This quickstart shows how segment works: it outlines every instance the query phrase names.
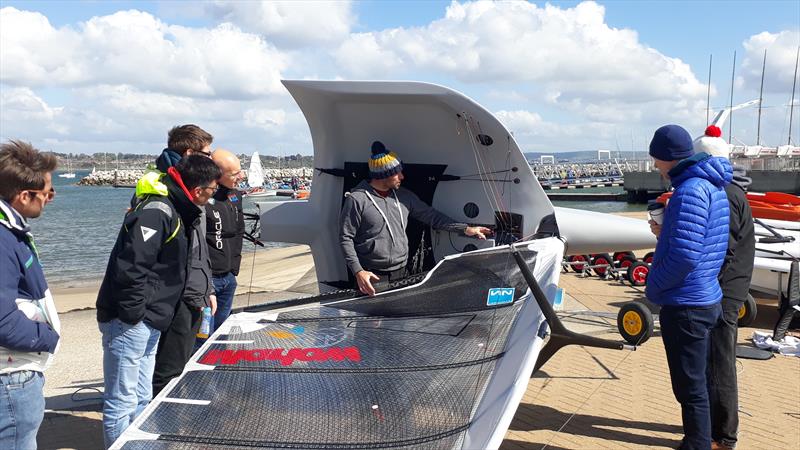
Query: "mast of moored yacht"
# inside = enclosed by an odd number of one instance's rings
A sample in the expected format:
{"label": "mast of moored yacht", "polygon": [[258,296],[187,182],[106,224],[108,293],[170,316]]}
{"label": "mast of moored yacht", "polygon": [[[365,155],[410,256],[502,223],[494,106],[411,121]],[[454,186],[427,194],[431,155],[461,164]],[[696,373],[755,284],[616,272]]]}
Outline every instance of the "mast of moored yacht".
{"label": "mast of moored yacht", "polygon": [[787,145],[791,145],[792,135],[792,124],[793,118],[794,100],[796,84],[798,67],[798,62],[800,62],[800,46],[798,46],[795,69],[793,80],[793,85],[791,98],[789,106],[790,115],[789,118],[789,125],[788,140]]}
{"label": "mast of moored yacht", "polygon": [[733,94],[735,75],[736,51],[734,51],[733,59],[732,74],[731,83],[729,112],[728,123],[729,133],[729,137],[728,141],[732,146],[732,124],[733,102]]}
{"label": "mast of moored yacht", "polygon": [[762,109],[763,97],[763,91],[765,70],[765,66],[767,51],[765,48],[762,66],[762,73],[760,90],[759,103],[758,113],[757,130],[757,138],[756,145],[760,145],[760,130]]}
{"label": "mast of moored yacht", "polygon": [[706,120],[706,126],[710,125],[709,124],[710,106],[710,92],[711,76],[712,66],[713,54],[710,54],[709,63],[708,78],[707,93],[707,97]]}

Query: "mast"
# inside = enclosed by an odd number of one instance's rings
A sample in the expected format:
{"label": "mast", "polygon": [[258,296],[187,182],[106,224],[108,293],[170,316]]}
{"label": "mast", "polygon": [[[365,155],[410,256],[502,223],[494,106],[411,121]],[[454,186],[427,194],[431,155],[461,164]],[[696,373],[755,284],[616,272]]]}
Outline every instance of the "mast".
{"label": "mast", "polygon": [[710,94],[711,74],[712,68],[713,54],[710,54],[709,65],[708,75],[707,96],[706,120],[706,126],[710,125],[709,124],[710,104]]}
{"label": "mast", "polygon": [[733,62],[731,83],[730,98],[730,111],[728,120],[729,122],[729,137],[728,141],[730,145],[732,142],[732,122],[733,100],[733,94],[735,75],[736,51],[734,51]]}
{"label": "mast", "polygon": [[789,106],[790,113],[789,122],[788,145],[791,145],[792,133],[792,126],[794,103],[794,98],[796,85],[798,66],[798,62],[800,62],[800,46],[798,46],[795,69],[793,80],[793,84],[791,100]]}
{"label": "mast", "polygon": [[758,115],[757,130],[757,138],[756,145],[760,145],[760,130],[762,109],[763,97],[763,90],[765,71],[765,66],[767,50],[765,48],[762,66],[762,73],[760,90],[759,103]]}

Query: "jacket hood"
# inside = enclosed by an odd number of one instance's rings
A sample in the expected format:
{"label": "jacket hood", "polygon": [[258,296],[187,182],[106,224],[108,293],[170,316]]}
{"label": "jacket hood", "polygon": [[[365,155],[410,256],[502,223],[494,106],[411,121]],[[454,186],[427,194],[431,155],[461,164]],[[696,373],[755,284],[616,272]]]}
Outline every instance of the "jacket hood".
{"label": "jacket hood", "polygon": [[174,206],[185,222],[189,224],[193,223],[196,218],[200,216],[201,209],[190,200],[189,193],[182,180],[179,173],[173,168],[169,168],[167,176],[163,176],[163,181],[168,191],[168,195]]}
{"label": "jacket hood", "polygon": [[669,171],[669,175],[673,186],[676,187],[686,180],[692,178],[701,178],[706,180],[718,187],[723,187],[732,181],[733,176],[732,167],[727,159],[719,157],[713,157],[706,153],[700,152],[691,157],[680,161],[674,168]]}
{"label": "jacket hood", "polygon": [[168,196],[168,191],[167,187],[162,180],[165,174],[157,171],[148,171],[137,181],[135,194],[137,198],[142,198],[148,195],[153,195]]}
{"label": "jacket hood", "polygon": [[162,153],[156,160],[156,168],[161,172],[166,173],[169,168],[174,166],[181,159],[181,155],[174,151],[168,148],[167,148],[162,151]]}
{"label": "jacket hood", "polygon": [[752,179],[750,177],[746,176],[747,174],[746,170],[742,167],[733,165],[732,167],[733,171],[733,175],[732,182],[740,187],[744,190],[747,191],[749,187],[752,183]]}
{"label": "jacket hood", "polygon": [[0,198],[0,223],[16,234],[28,234],[30,231],[30,227],[24,217],[23,217],[9,204]]}
{"label": "jacket hood", "polygon": [[365,179],[366,180],[363,180],[350,191],[351,193],[358,192],[367,192],[365,193],[375,192],[375,188],[370,185],[369,181]]}

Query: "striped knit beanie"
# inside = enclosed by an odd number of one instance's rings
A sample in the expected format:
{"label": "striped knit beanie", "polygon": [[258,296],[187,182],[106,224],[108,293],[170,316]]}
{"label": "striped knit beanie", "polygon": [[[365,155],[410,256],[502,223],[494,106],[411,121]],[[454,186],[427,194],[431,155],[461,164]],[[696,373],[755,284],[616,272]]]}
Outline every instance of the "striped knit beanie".
{"label": "striped knit beanie", "polygon": [[398,158],[396,154],[386,149],[383,143],[379,141],[372,142],[371,152],[372,154],[368,163],[371,179],[384,179],[401,172],[403,170],[402,163]]}

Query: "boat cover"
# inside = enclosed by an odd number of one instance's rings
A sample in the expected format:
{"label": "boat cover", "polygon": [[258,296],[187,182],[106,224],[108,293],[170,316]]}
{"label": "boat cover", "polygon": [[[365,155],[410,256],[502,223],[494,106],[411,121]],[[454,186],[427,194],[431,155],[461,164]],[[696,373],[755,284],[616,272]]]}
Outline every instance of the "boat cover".
{"label": "boat cover", "polygon": [[[182,375],[171,382],[122,435],[112,448],[133,449],[258,448],[359,449],[382,448],[487,448],[499,446],[524,391],[541,344],[543,318],[507,245],[458,255],[441,260],[420,282],[373,296],[338,299],[330,294],[308,299],[308,304],[274,310],[243,312],[231,316],[194,356]],[[555,292],[564,244],[551,237],[517,247],[551,301]]]}

